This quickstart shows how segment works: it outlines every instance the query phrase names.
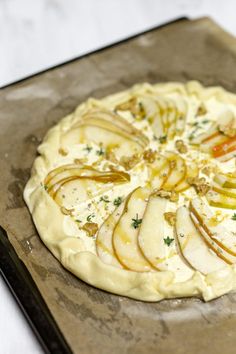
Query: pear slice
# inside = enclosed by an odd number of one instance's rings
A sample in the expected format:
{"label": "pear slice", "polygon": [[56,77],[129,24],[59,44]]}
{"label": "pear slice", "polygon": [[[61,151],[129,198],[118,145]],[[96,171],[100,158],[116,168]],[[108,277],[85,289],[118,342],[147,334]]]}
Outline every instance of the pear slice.
{"label": "pear slice", "polygon": [[191,265],[195,269],[199,271],[204,274],[207,274],[221,269],[226,266],[225,262],[215,254],[213,253],[206,243],[201,235],[201,233],[197,230],[192,221],[188,209],[183,206],[178,209],[176,215],[176,233],[178,238],[178,242],[182,253],[185,258]]}
{"label": "pear slice", "polygon": [[142,221],[144,211],[147,203],[146,200],[149,194],[149,190],[139,187],[133,191],[130,197],[127,201],[125,205],[124,211],[114,229],[113,236],[113,245],[116,256],[121,264],[126,268],[134,271],[141,272],[145,272],[149,271],[153,269],[149,262],[145,259],[140,250],[138,244],[138,235],[140,224]]}
{"label": "pear slice", "polygon": [[229,231],[221,224],[216,223],[214,214],[203,199],[197,197],[192,200],[190,204],[190,210],[196,218],[200,225],[216,244],[230,254],[236,257],[236,242],[235,235]]}
{"label": "pear slice", "polygon": [[236,175],[232,174],[219,174],[215,175],[214,180],[217,183],[221,186],[225,188],[236,188]]}
{"label": "pear slice", "polygon": [[227,196],[232,198],[236,198],[236,189],[234,188],[224,188],[219,185],[218,184],[213,182],[211,187],[213,191],[217,192],[218,193],[224,195],[222,196]]}
{"label": "pear slice", "polygon": [[166,152],[165,155],[169,161],[171,170],[169,175],[162,187],[165,190],[170,191],[174,189],[185,179],[186,173],[186,165],[184,160],[180,155],[170,152]]}
{"label": "pear slice", "polygon": [[236,263],[236,257],[227,252],[225,249],[220,247],[206,231],[203,227],[199,222],[195,215],[192,213],[190,213],[191,218],[196,228],[201,234],[204,240],[210,249],[220,258],[226,263],[231,265]]}
{"label": "pear slice", "polygon": [[180,96],[179,95],[176,99],[176,103],[177,109],[178,114],[176,118],[176,124],[175,126],[177,135],[180,136],[184,133],[186,125],[187,116],[188,112],[188,106],[186,101]]}
{"label": "pear slice", "polygon": [[96,247],[97,253],[100,259],[105,263],[119,268],[123,268],[123,267],[116,257],[113,247],[112,240],[113,231],[123,212],[125,207],[125,202],[121,203],[119,207],[115,209],[113,213],[106,219],[99,229],[96,241]]}
{"label": "pear slice", "polygon": [[169,160],[164,156],[160,154],[158,154],[154,163],[149,165],[148,164],[149,172],[149,183],[152,189],[160,189],[167,179],[171,171],[170,166]]}
{"label": "pear slice", "polygon": [[168,104],[168,130],[167,137],[168,135],[168,140],[172,140],[175,136],[176,132],[176,126],[177,112],[177,108],[174,100],[168,98],[167,102]]}
{"label": "pear slice", "polygon": [[174,188],[175,191],[179,193],[184,191],[191,187],[191,186],[188,182],[188,178],[194,178],[198,176],[199,172],[199,171],[198,167],[196,163],[192,162],[191,165],[186,165],[186,174],[185,179]]}
{"label": "pear slice", "polygon": [[209,191],[206,196],[207,199],[209,204],[214,207],[216,207],[228,209],[236,209],[236,198],[234,197],[230,197],[222,194],[215,191]]}
{"label": "pear slice", "polygon": [[82,116],[80,121],[78,122],[76,126],[80,126],[81,124],[94,125],[114,132],[118,132],[130,139],[131,139],[138,143],[144,147],[148,144],[148,139],[141,131],[137,129],[122,117],[117,114],[114,114],[113,112],[97,110],[92,110],[94,111],[89,111],[86,115]]}
{"label": "pear slice", "polygon": [[163,136],[164,134],[164,130],[163,123],[161,118],[160,109],[159,107],[153,98],[147,96],[143,96],[139,98],[139,99],[144,108],[146,120],[149,122],[156,137],[159,138]]}
{"label": "pear slice", "polygon": [[179,253],[176,245],[173,226],[170,226],[165,219],[164,214],[166,212],[168,203],[166,199],[158,197],[154,194],[150,196],[143,218],[143,221],[139,230],[138,241],[140,248],[146,259],[158,270],[165,271],[169,270],[175,273],[175,281],[184,281],[190,278],[194,271],[188,266]]}

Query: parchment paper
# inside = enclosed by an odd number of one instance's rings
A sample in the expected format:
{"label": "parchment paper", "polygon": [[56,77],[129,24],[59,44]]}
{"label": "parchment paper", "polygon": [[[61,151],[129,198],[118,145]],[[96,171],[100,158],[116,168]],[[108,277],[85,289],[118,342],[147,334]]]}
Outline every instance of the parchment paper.
{"label": "parchment paper", "polygon": [[29,176],[31,166],[36,155],[36,149],[47,130],[89,96],[100,97],[127,88],[136,82],[181,81],[196,79],[207,85],[219,84],[236,93],[236,40],[221,29],[209,19],[205,18],[194,21],[184,20],[153,31],[44,73],[0,91],[0,152],[1,156],[0,169],[0,223],[7,230],[12,244],[30,272],[66,339],[74,352],[79,354],[174,353],[209,353],[207,354],[235,353],[236,339],[235,333],[236,319],[236,294],[227,295],[209,303],[204,303],[197,299],[168,300],[157,303],[144,303],[106,293],[91,287],[79,280],[62,268],[58,262],[43,245],[34,228],[28,211],[22,199],[23,188]]}

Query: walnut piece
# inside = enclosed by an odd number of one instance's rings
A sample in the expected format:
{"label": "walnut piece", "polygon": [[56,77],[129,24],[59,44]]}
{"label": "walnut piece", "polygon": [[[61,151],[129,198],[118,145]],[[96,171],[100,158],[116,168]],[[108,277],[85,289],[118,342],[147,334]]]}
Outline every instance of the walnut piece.
{"label": "walnut piece", "polygon": [[205,107],[204,103],[201,103],[199,107],[198,108],[196,115],[197,116],[201,116],[206,114],[207,112],[206,105]]}
{"label": "walnut piece", "polygon": [[179,194],[177,192],[173,191],[168,191],[161,189],[160,190],[156,190],[154,191],[154,195],[159,196],[162,198],[164,198],[168,199],[173,202],[177,202],[179,199]]}
{"label": "walnut piece", "polygon": [[176,213],[172,212],[165,212],[164,215],[165,220],[167,221],[170,226],[174,226],[176,222]]}
{"label": "walnut piece", "polygon": [[212,171],[212,167],[210,166],[206,166],[200,171],[207,176],[211,176],[210,175]]}
{"label": "walnut piece", "polygon": [[204,177],[198,178],[200,177],[196,177],[194,178],[188,178],[187,181],[190,185],[194,187],[197,193],[201,196],[203,196],[207,194],[207,193],[210,189],[210,185],[206,183],[206,179]]}
{"label": "walnut piece", "polygon": [[59,154],[63,156],[67,156],[68,155],[68,151],[64,150],[66,149],[60,148],[58,150]]}
{"label": "walnut piece", "polygon": [[178,152],[182,154],[183,153],[187,153],[188,150],[186,145],[184,144],[183,140],[179,139],[177,141],[176,139],[175,146]]}
{"label": "walnut piece", "polygon": [[86,232],[89,237],[91,237],[95,235],[97,233],[98,229],[98,224],[93,222],[87,222],[80,228],[82,229]]}
{"label": "walnut piece", "polygon": [[149,150],[144,151],[143,156],[144,160],[145,160],[150,163],[152,163],[156,160],[156,156],[157,152],[151,149],[147,149]]}
{"label": "walnut piece", "polygon": [[126,169],[124,170],[129,170],[133,168],[139,161],[139,159],[140,159],[138,154],[134,154],[134,155],[129,157],[125,156],[122,156],[120,159],[120,164]]}

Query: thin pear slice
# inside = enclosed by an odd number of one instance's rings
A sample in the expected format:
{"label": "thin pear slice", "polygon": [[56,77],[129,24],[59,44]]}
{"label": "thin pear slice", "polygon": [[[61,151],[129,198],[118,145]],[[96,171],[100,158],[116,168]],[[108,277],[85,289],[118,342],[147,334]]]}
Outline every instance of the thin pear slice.
{"label": "thin pear slice", "polygon": [[89,111],[86,115],[82,116],[80,121],[75,125],[80,127],[81,123],[83,124],[92,125],[96,125],[108,130],[119,132],[123,135],[123,134],[128,138],[133,140],[137,142],[145,147],[148,143],[148,139],[141,131],[137,129],[122,117],[117,114],[107,111],[96,110],[94,111]]}
{"label": "thin pear slice", "polygon": [[207,274],[221,269],[227,265],[223,260],[213,253],[206,243],[201,235],[201,233],[197,230],[192,221],[188,209],[183,206],[178,209],[176,215],[176,233],[178,238],[178,242],[182,253],[185,258],[191,265],[195,269],[199,271],[204,274]]}
{"label": "thin pear slice", "polygon": [[219,246],[213,239],[205,230],[201,224],[199,222],[195,215],[191,212],[190,215],[192,220],[194,224],[197,229],[201,234],[209,248],[210,249],[220,258],[226,263],[230,264],[231,265],[236,263],[236,257],[232,255]]}
{"label": "thin pear slice", "polygon": [[162,121],[160,113],[160,109],[153,98],[147,96],[143,96],[139,98],[143,106],[145,111],[145,115],[147,120],[151,126],[154,133],[157,138],[159,138],[164,135],[164,130]]}
{"label": "thin pear slice", "polygon": [[218,174],[214,177],[214,181],[218,183],[221,186],[225,188],[236,188],[236,175],[232,174]]}
{"label": "thin pear slice", "polygon": [[176,132],[176,126],[177,112],[177,108],[174,100],[168,98],[167,102],[168,104],[168,132],[167,137],[168,135],[168,140],[172,140],[175,136]]}
{"label": "thin pear slice", "polygon": [[214,191],[209,191],[206,196],[207,199],[209,204],[214,207],[216,207],[228,209],[236,209],[236,198],[234,197],[230,197]]}
{"label": "thin pear slice", "polygon": [[175,191],[179,193],[184,191],[191,187],[191,186],[188,182],[188,178],[194,178],[198,176],[199,172],[199,171],[198,167],[196,163],[192,162],[191,165],[186,165],[186,175],[184,180],[174,188]]}
{"label": "thin pear slice", "polygon": [[148,165],[149,171],[149,183],[152,189],[160,189],[167,179],[170,173],[170,164],[168,159],[164,156],[159,154],[156,158],[155,162],[152,164]]}
{"label": "thin pear slice", "polygon": [[101,119],[97,119],[97,123],[93,122],[89,123],[89,118],[88,121],[83,120],[79,121],[76,125],[66,132],[61,136],[61,143],[62,149],[72,145],[90,142],[92,142],[98,145],[102,144],[102,146],[105,150],[109,151],[113,150],[116,157],[126,156],[130,156],[141,153],[147,144],[149,139],[146,138],[145,142],[139,137],[144,135],[136,129],[137,133],[131,134],[110,122]]}
{"label": "thin pear slice", "polygon": [[46,185],[50,183],[52,179],[53,178],[58,175],[62,173],[64,173],[64,171],[70,170],[75,168],[76,169],[85,169],[83,168],[94,170],[92,167],[83,165],[81,164],[77,164],[77,163],[75,164],[68,164],[62,165],[50,171],[47,175],[44,181],[44,182]]}
{"label": "thin pear slice", "polygon": [[224,188],[219,185],[218,184],[213,182],[211,187],[213,191],[217,192],[218,193],[224,195],[222,196],[227,196],[232,198],[236,198],[236,189],[234,188]]}
{"label": "thin pear slice", "polygon": [[125,202],[123,202],[119,207],[115,209],[113,213],[106,219],[99,229],[96,241],[96,248],[99,258],[105,263],[119,268],[123,268],[122,264],[119,262],[116,256],[113,248],[112,239],[113,231],[123,212],[125,207]]}
{"label": "thin pear slice", "polygon": [[188,112],[188,106],[186,101],[180,96],[177,99],[176,97],[176,102],[178,114],[176,121],[176,127],[175,125],[176,130],[176,134],[180,136],[184,133],[186,125],[187,116]]}
{"label": "thin pear slice", "polygon": [[163,185],[162,188],[169,191],[175,188],[185,179],[186,173],[186,165],[184,160],[181,156],[171,152],[166,152],[165,155],[168,158],[170,165],[171,170],[169,175],[166,181]]}
{"label": "thin pear slice", "polygon": [[143,218],[138,237],[139,246],[146,259],[158,270],[165,271],[169,270],[175,273],[175,281],[184,281],[190,278],[194,271],[187,265],[178,251],[175,239],[173,226],[170,226],[165,219],[164,214],[166,212],[168,203],[166,199],[158,197],[154,194],[150,196]]}
{"label": "thin pear slice", "polygon": [[215,216],[204,200],[198,197],[192,200],[190,204],[190,210],[194,215],[198,221],[201,226],[211,238],[211,239],[217,243],[217,245],[236,258],[236,239],[232,232],[228,231],[222,224],[217,224],[215,221]]}
{"label": "thin pear slice", "polygon": [[[114,230],[113,237],[113,245],[116,256],[121,264],[125,267],[131,270],[139,272],[145,272],[149,271],[153,269],[148,261],[144,257],[141,252],[138,245],[138,235],[140,224],[140,220],[142,220],[144,211],[147,203],[146,200],[149,194],[149,190],[139,187],[133,191],[130,197],[126,202],[124,211],[117,224]],[[134,222],[135,219],[138,220],[136,224]]]}

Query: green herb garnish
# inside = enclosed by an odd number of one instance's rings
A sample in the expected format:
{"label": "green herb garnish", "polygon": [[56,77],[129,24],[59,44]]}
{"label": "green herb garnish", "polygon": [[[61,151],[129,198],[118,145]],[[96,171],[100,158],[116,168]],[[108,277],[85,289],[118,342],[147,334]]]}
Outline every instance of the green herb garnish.
{"label": "green herb garnish", "polygon": [[136,218],[132,218],[132,221],[131,226],[136,229],[140,226],[142,222],[142,218],[138,218],[138,214],[136,214]]}
{"label": "green herb garnish", "polygon": [[93,214],[89,214],[91,215],[88,215],[86,220],[89,222],[91,222],[92,218],[96,216]]}
{"label": "green herb garnish", "polygon": [[101,146],[100,149],[96,151],[96,154],[99,156],[101,156],[105,154],[105,151]]}
{"label": "green herb garnish", "polygon": [[164,237],[164,243],[169,247],[174,240],[174,239],[169,237],[168,235],[165,239]]}
{"label": "green herb garnish", "polygon": [[105,195],[106,196],[102,196],[100,199],[100,201],[105,201],[103,202],[108,203],[111,201],[107,198],[109,197]]}
{"label": "green herb garnish", "polygon": [[45,190],[46,192],[48,190],[48,186],[46,185],[43,186]]}
{"label": "green herb garnish", "polygon": [[208,121],[210,120],[206,119],[201,122],[202,124],[206,124],[210,122]]}
{"label": "green herb garnish", "polygon": [[83,222],[82,221],[78,219],[74,220],[79,223]]}
{"label": "green herb garnish", "polygon": [[119,206],[122,202],[122,198],[120,197],[118,197],[114,199],[113,203],[115,206]]}
{"label": "green herb garnish", "polygon": [[160,137],[159,138],[159,142],[162,144],[166,143],[167,139],[167,137],[168,136],[164,135]]}
{"label": "green herb garnish", "polygon": [[236,221],[236,213],[233,214],[231,219],[235,221]]}
{"label": "green herb garnish", "polygon": [[87,151],[87,153],[90,153],[93,148],[90,146],[88,145],[83,149]]}

